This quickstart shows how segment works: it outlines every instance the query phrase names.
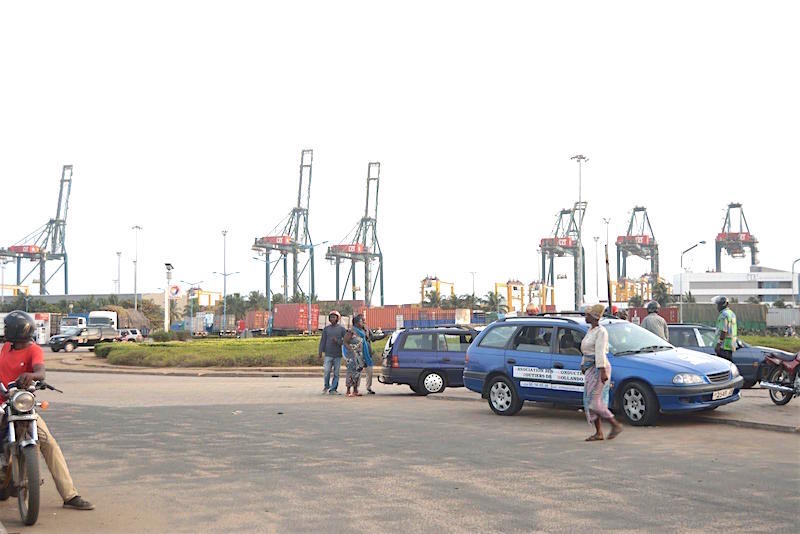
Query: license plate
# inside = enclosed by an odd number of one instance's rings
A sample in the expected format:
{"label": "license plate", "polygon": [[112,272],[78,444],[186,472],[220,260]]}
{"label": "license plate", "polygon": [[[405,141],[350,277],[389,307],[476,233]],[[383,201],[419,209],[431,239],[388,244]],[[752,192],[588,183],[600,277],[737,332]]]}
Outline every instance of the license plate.
{"label": "license plate", "polygon": [[716,400],[723,399],[729,397],[733,394],[734,389],[730,388],[728,389],[714,391],[712,395],[712,400]]}

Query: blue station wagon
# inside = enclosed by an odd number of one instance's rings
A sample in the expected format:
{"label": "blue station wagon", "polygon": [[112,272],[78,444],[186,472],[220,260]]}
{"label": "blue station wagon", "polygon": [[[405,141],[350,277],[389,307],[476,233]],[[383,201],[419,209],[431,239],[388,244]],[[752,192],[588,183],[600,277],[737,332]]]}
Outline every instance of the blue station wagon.
{"label": "blue station wagon", "polygon": [[382,371],[378,378],[382,384],[406,384],[418,395],[425,395],[442,392],[447,387],[463,387],[463,373],[467,349],[477,334],[475,330],[464,327],[436,327],[402,330],[395,331],[385,345],[383,354]]}
{"label": "blue station wagon", "polygon": [[[468,350],[464,376],[464,386],[486,398],[492,410],[499,415],[513,415],[521,409],[524,401],[540,401],[582,407],[583,376],[580,370],[581,353],[580,344],[589,327],[581,316],[554,315],[508,319],[494,323],[480,333]],[[660,413],[704,411],[738,400],[743,381],[736,366],[722,358],[674,347],[656,335],[627,321],[608,318],[600,321],[609,333],[609,361],[612,367],[611,407],[631,424],[639,426],[654,424]]]}

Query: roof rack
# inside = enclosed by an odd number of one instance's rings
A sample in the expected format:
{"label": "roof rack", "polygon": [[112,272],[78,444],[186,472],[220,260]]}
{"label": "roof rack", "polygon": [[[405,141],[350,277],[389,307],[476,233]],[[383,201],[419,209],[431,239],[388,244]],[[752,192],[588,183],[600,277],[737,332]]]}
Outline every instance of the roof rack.
{"label": "roof rack", "polygon": [[551,320],[561,320],[576,324],[580,324],[576,320],[566,317],[559,317],[561,316],[545,313],[541,313],[530,316],[507,317],[498,320],[502,322],[505,321],[509,321],[521,319],[528,319],[543,318]]}

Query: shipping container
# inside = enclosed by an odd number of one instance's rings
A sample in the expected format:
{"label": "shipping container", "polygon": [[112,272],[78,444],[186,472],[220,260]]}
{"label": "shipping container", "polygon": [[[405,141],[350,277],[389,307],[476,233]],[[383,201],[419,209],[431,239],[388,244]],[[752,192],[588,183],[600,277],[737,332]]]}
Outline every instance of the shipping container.
{"label": "shipping container", "polygon": [[800,327],[800,309],[794,308],[778,308],[770,307],[767,311],[766,321],[769,328],[784,328],[790,326],[796,328]]}
{"label": "shipping container", "polygon": [[[305,332],[309,330],[309,308],[308,304],[275,304],[273,312],[273,330],[297,332]],[[318,328],[319,306],[313,303],[310,307],[311,311],[310,320],[310,330],[315,332]]]}
{"label": "shipping container", "polygon": [[[658,314],[665,319],[668,324],[675,324],[679,323],[679,309],[676,307],[662,307],[658,309]],[[648,315],[647,308],[638,307],[636,308],[629,308],[626,310],[628,314],[628,320],[633,323],[637,324],[641,324],[641,321]]]}
{"label": "shipping container", "polygon": [[247,313],[245,320],[246,328],[250,330],[265,330],[268,328],[269,316],[269,312],[265,310],[252,310]]}
{"label": "shipping container", "polygon": [[363,253],[365,249],[365,245],[360,243],[356,243],[354,244],[339,244],[330,246],[330,250],[334,252],[342,253],[359,254]]}
{"label": "shipping container", "polygon": [[225,317],[224,328],[223,325],[223,315],[215,315],[213,321],[213,332],[231,332],[235,331],[236,327],[236,319],[234,314],[230,314]]}
{"label": "shipping container", "polygon": [[[747,332],[762,332],[766,330],[766,317],[767,315],[766,306],[758,304],[744,304],[732,303],[730,307],[736,315],[740,335]],[[714,327],[719,314],[715,304],[707,303],[683,303],[683,322],[689,324],[700,324]]]}

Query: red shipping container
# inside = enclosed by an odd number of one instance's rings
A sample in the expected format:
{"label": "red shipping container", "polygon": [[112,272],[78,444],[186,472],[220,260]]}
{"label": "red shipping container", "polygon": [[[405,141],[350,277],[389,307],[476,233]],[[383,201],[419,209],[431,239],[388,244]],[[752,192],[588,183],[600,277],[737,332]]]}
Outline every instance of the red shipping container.
{"label": "red shipping container", "polygon": [[280,245],[290,245],[292,240],[291,236],[285,235],[279,236],[265,236],[261,238],[262,242],[271,244]]}
{"label": "red shipping container", "polygon": [[365,246],[359,242],[355,244],[342,244],[334,245],[330,246],[330,250],[334,252],[343,253],[359,254],[364,252]]}
{"label": "red shipping container", "polygon": [[8,250],[15,253],[36,254],[40,253],[41,251],[40,247],[33,245],[14,245],[9,247],[8,246]]}
{"label": "red shipping container", "polygon": [[[308,304],[276,304],[274,308],[273,328],[279,330],[284,330],[302,332],[308,330]],[[311,331],[318,330],[319,306],[316,304],[312,304],[311,309]]]}
{"label": "red shipping container", "polygon": [[[677,324],[679,321],[679,309],[676,307],[660,307],[657,313],[664,318],[669,324]],[[637,324],[641,324],[641,322],[648,314],[647,309],[640,307],[638,308],[628,308],[628,320]]]}
{"label": "red shipping container", "polygon": [[252,310],[247,313],[245,321],[247,329],[254,330],[264,330],[268,328],[269,312],[262,310]]}

